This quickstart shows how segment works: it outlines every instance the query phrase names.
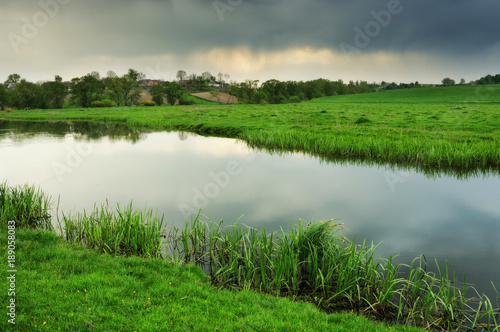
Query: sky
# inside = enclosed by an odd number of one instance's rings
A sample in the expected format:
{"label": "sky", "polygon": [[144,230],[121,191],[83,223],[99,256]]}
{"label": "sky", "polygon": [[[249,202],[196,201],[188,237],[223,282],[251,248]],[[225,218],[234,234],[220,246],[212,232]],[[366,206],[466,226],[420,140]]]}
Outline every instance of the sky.
{"label": "sky", "polygon": [[500,73],[500,1],[494,0],[205,0],[44,0],[34,1],[0,0],[0,81],[4,81],[9,74],[16,73],[33,82],[51,80],[58,74],[66,81],[97,70],[103,77],[110,70],[122,76],[132,67],[152,79],[174,80],[179,69],[199,75],[207,71],[215,76],[220,73],[229,75],[229,79],[240,82],[246,79],[265,81],[269,79],[304,81],[319,78],[347,81],[440,83],[443,78],[474,80],[486,75]]}

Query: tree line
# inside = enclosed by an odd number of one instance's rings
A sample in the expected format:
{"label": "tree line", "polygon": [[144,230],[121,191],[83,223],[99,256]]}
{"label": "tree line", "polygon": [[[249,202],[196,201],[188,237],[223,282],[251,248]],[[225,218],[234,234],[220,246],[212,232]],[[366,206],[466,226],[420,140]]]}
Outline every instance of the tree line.
{"label": "tree line", "polygon": [[[239,103],[252,104],[272,104],[295,103],[322,97],[350,94],[365,93],[388,90],[418,88],[422,86],[418,83],[391,83],[383,81],[379,84],[360,81],[345,83],[341,80],[333,81],[326,79],[319,79],[308,81],[281,81],[274,79],[268,80],[261,84],[258,80],[247,80],[239,83],[234,81],[228,82],[230,75],[219,73],[217,77],[206,71],[200,75],[194,74],[188,75],[184,70],[179,70],[176,76],[177,80],[167,82],[152,80],[153,84],[148,89],[152,100],[141,101],[144,87],[140,84],[145,78],[145,74],[130,68],[127,73],[121,76],[112,71],[108,71],[106,77],[101,77],[99,73],[94,71],[85,76],[74,78],[69,82],[63,82],[61,77],[56,74],[54,81],[33,83],[21,78],[18,74],[10,74],[4,84],[0,84],[0,106],[2,110],[6,107],[18,109],[59,109],[67,105],[73,105],[84,108],[93,107],[111,107],[118,106],[178,104],[186,105],[195,103],[195,99],[189,92],[210,91],[216,96],[218,92],[225,92],[237,98]],[[500,84],[500,74],[485,76],[472,83],[481,84]],[[446,77],[442,82],[445,85],[455,85],[455,81]],[[460,84],[465,84],[465,80],[461,79]]]}

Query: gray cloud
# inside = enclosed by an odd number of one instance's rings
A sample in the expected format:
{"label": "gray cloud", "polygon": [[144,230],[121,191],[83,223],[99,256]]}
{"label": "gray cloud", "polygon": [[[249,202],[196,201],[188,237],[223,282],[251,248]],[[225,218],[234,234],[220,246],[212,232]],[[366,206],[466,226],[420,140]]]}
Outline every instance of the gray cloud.
{"label": "gray cloud", "polygon": [[[37,54],[40,60],[50,63],[52,57],[59,60],[92,57],[114,57],[129,58],[168,54],[187,59],[190,54],[203,52],[216,48],[233,49],[239,47],[245,47],[254,52],[276,51],[298,47],[307,47],[342,52],[341,44],[345,43],[356,46],[356,27],[366,32],[366,27],[376,21],[372,12],[379,13],[392,5],[398,9],[398,14],[392,14],[386,27],[379,24],[379,30],[372,31],[369,44],[358,48],[361,54],[373,52],[411,52],[450,57],[464,62],[472,57],[477,62],[480,57],[486,55],[493,57],[500,47],[499,29],[500,25],[497,15],[500,11],[500,2],[493,0],[470,1],[466,0],[417,1],[405,0],[344,1],[338,0],[243,0],[239,1],[218,0],[219,10],[214,6],[215,1],[199,0],[172,0],[168,1],[152,0],[110,0],[106,1],[90,0],[72,0],[61,6],[57,14],[39,32],[36,37],[19,46],[19,54],[15,54],[7,35],[12,32],[22,36],[23,19],[32,20],[33,16],[41,10],[39,3],[8,0],[2,4],[0,28],[2,32],[0,59],[21,64]],[[62,0],[41,0],[44,4]],[[486,69],[478,69],[482,74]]]}

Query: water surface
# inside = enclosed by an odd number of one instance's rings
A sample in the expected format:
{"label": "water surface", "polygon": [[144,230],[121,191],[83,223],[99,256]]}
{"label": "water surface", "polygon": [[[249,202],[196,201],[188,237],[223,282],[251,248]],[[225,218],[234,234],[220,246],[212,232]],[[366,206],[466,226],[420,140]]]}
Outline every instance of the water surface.
{"label": "water surface", "polygon": [[60,210],[65,212],[91,210],[95,204],[103,204],[108,199],[111,205],[128,205],[131,200],[136,208],[150,207],[163,214],[168,225],[182,226],[187,218],[201,208],[203,214],[215,221],[223,219],[226,226],[236,222],[273,231],[298,223],[298,218],[309,220],[339,219],[346,224],[346,236],[381,244],[377,250],[380,255],[399,254],[401,262],[408,263],[422,253],[431,263],[436,257],[441,264],[447,258],[450,268],[456,270],[459,276],[465,272],[468,280],[490,295],[490,280],[500,286],[500,177],[496,174],[471,176],[464,179],[437,173],[430,177],[414,170],[402,170],[386,167],[324,161],[298,153],[277,155],[250,149],[243,143],[231,139],[202,137],[194,134],[170,132],[140,132],[119,124],[65,123],[40,123],[33,125],[0,121],[0,181],[7,180],[10,185],[35,184],[60,201]]}

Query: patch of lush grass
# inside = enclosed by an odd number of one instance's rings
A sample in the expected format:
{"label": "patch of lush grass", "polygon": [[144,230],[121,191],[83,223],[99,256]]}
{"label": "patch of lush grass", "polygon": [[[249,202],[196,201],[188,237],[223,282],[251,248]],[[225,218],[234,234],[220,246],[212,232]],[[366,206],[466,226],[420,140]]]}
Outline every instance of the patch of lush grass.
{"label": "patch of lush grass", "polygon": [[337,96],[314,100],[318,103],[331,102],[358,102],[381,103],[453,103],[457,102],[476,103],[500,103],[500,85],[459,85],[457,86],[449,86],[427,87],[408,89],[402,89],[363,94],[357,94]]}
{"label": "patch of lush grass", "polygon": [[119,206],[114,213],[108,206],[95,207],[93,212],[89,214],[85,212],[71,216],[63,216],[62,221],[59,226],[60,231],[68,241],[78,244],[83,244],[88,247],[96,249],[104,253],[115,255],[132,255],[151,258],[157,258],[161,256],[162,238],[161,229],[163,222],[163,218],[153,214],[152,210],[141,211],[133,209],[132,203],[126,208],[122,210]]}
{"label": "patch of lush grass", "polygon": [[39,228],[48,230],[52,229],[50,210],[50,197],[37,188],[28,185],[13,187],[8,186],[7,181],[0,184],[0,220],[4,221],[15,220],[19,227],[34,228]]}
{"label": "patch of lush grass", "polygon": [[[246,291],[237,292],[212,288],[206,276],[198,267],[190,265],[176,266],[161,260],[144,259],[133,257],[126,258],[100,254],[96,251],[73,245],[52,233],[38,230],[18,229],[16,233],[16,326],[8,324],[6,314],[0,321],[0,331],[86,331],[90,330],[103,331],[406,331],[420,331],[414,328],[378,324],[353,314],[337,314],[327,315],[317,310],[313,305]],[[7,294],[8,282],[0,283],[1,302],[5,305],[10,299]],[[0,237],[6,240],[8,231],[2,223]],[[7,260],[4,240],[1,241],[2,259]]]}
{"label": "patch of lush grass", "polygon": [[[183,229],[171,229],[167,236],[171,261],[188,263],[195,262],[208,269],[213,285],[248,290],[254,289],[274,295],[291,297],[310,302],[327,311],[337,311],[348,310],[383,320],[419,326],[427,329],[451,331],[483,328],[488,331],[500,330],[497,320],[498,302],[495,308],[488,297],[479,295],[473,288],[465,286],[465,280],[461,289],[454,274],[450,275],[446,263],[443,271],[436,261],[438,274],[429,273],[424,259],[418,258],[409,266],[403,267],[408,271],[404,273],[390,255],[387,259],[374,258],[376,246],[363,243],[359,245],[339,235],[340,225],[332,221],[311,223],[305,228],[302,222],[287,233],[269,234],[263,229],[246,228],[236,224],[222,229],[221,224],[205,223],[196,218]],[[474,298],[467,298],[471,292]]]}

